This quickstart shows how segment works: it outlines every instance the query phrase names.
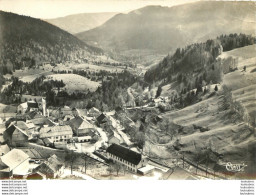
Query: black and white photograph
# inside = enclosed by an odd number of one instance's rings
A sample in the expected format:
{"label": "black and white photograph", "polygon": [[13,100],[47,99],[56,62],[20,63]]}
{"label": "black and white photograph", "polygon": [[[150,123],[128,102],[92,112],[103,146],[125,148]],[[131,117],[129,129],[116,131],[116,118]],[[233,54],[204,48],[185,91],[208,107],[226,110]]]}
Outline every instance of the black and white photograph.
{"label": "black and white photograph", "polygon": [[138,0],[0,0],[0,179],[17,181],[40,180],[148,180],[256,180],[256,2],[252,1]]}

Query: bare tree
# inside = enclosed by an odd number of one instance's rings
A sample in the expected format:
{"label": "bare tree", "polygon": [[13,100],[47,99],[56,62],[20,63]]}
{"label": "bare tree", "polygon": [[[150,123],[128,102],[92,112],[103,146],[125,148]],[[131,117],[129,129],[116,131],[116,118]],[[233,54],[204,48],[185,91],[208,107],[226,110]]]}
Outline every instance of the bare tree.
{"label": "bare tree", "polygon": [[81,157],[84,161],[84,165],[85,173],[86,175],[86,171],[89,164],[89,158],[87,154],[83,154],[83,156]]}
{"label": "bare tree", "polygon": [[122,165],[118,163],[113,162],[109,163],[109,165],[108,170],[111,175],[112,172],[116,172],[116,176],[118,176],[120,171],[122,170]]}
{"label": "bare tree", "polygon": [[73,168],[74,162],[76,158],[76,156],[73,150],[71,152],[69,151],[65,153],[65,161],[69,166],[70,164],[71,172],[71,176],[73,173]]}

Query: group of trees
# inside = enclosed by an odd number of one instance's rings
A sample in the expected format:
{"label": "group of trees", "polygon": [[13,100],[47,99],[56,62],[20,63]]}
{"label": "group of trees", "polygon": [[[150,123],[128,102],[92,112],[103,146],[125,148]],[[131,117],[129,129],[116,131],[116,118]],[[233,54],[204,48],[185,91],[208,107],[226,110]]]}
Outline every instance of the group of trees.
{"label": "group of trees", "polygon": [[219,83],[222,81],[224,72],[235,71],[237,62],[233,58],[227,65],[223,67],[223,62],[216,57],[221,54],[222,50],[227,51],[236,48],[245,46],[250,45],[255,43],[255,38],[249,35],[241,34],[231,34],[229,35],[222,35],[214,40],[208,40],[203,43],[198,43],[190,45],[182,49],[178,48],[173,55],[169,55],[162,60],[158,65],[148,70],[145,75],[144,78],[146,82],[150,83],[159,81],[163,84],[176,82],[180,85],[178,93],[182,93],[184,94],[192,89],[196,88],[197,92],[201,92],[205,86],[211,83]]}
{"label": "group of trees", "polygon": [[223,88],[223,100],[222,102],[219,106],[219,110],[222,111],[227,111],[229,112],[228,116],[232,118],[230,119],[235,122],[240,121],[244,121],[248,126],[252,125],[253,121],[253,119],[252,119],[244,105],[240,102],[236,101],[233,100],[231,91],[228,87],[224,85]]}
{"label": "group of trees", "polygon": [[[119,73],[110,73],[104,76],[102,80],[102,84],[95,92],[91,92],[89,91],[83,92],[83,96],[81,93],[81,98],[77,98],[77,100],[73,102],[72,98],[66,98],[69,99],[69,103],[73,107],[91,109],[89,108],[95,107],[103,111],[107,111],[115,109],[117,107],[122,107],[126,104],[125,103],[129,102],[131,98],[127,92],[127,88],[133,84],[134,83],[138,81],[138,78],[132,74],[128,71],[124,71]],[[103,76],[105,74],[104,70],[103,72]]]}
{"label": "group of trees", "polygon": [[49,80],[47,81],[45,76],[42,76],[37,78],[30,83],[27,83],[20,80],[16,77],[12,77],[11,80],[12,84],[5,88],[0,95],[0,101],[4,103],[19,103],[21,98],[22,94],[28,94],[38,96],[46,96],[47,100],[51,105],[52,101],[51,101],[54,97],[53,91],[53,87],[59,89],[65,86],[64,82],[61,80],[62,81],[53,80]]}
{"label": "group of trees", "polygon": [[144,79],[151,84],[154,81],[164,80],[167,82],[171,82],[175,80],[181,81],[182,79],[181,77],[177,77],[177,74],[182,73],[188,76],[187,74],[191,74],[195,72],[201,72],[205,66],[210,66],[214,62],[216,58],[221,52],[222,48],[219,41],[215,40],[209,40],[204,43],[198,43],[190,45],[183,49],[178,48],[175,53],[171,56],[166,57],[160,62],[158,66],[154,67],[146,72]]}
{"label": "group of trees", "polygon": [[229,51],[236,48],[243,47],[249,45],[255,44],[256,42],[256,38],[250,35],[243,34],[239,33],[241,34],[234,33],[236,34],[224,35],[222,35],[216,38],[220,41],[223,48],[223,51]]}
{"label": "group of trees", "polygon": [[104,106],[111,110],[111,109],[115,109],[117,107],[123,107],[124,105],[128,100],[127,88],[137,81],[137,78],[129,72],[128,71],[124,71],[120,73],[117,73],[111,77],[110,76],[110,80],[104,80],[103,79],[102,84],[95,92],[89,93],[87,94],[86,99],[88,103],[87,104],[87,108],[94,107],[95,107],[101,110],[104,110]]}

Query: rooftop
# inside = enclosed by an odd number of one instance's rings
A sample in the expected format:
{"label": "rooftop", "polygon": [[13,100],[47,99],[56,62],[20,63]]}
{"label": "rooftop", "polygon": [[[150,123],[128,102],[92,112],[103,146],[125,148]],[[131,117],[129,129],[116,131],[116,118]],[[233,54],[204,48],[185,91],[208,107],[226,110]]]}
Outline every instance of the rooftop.
{"label": "rooftop", "polygon": [[46,127],[42,127],[40,130],[40,138],[45,138],[57,136],[68,135],[72,135],[73,133],[71,127],[69,125],[65,125],[63,126],[58,126]]}
{"label": "rooftop", "polygon": [[21,150],[17,149],[14,149],[12,150],[3,156],[1,158],[2,162],[10,168],[10,171],[17,167],[18,166],[26,160],[30,158],[29,157],[26,153]]}
{"label": "rooftop", "polygon": [[28,107],[31,108],[38,108],[38,103],[30,101],[28,102],[27,103]]}
{"label": "rooftop", "polygon": [[90,128],[94,128],[94,126],[86,120],[84,119],[80,116],[79,116],[77,117],[76,117],[70,120],[68,123],[71,127],[71,128],[76,130],[77,129],[83,129]]}
{"label": "rooftop", "polygon": [[48,175],[56,173],[63,165],[64,167],[64,165],[59,159],[56,155],[52,155],[48,160],[39,166],[34,170],[37,172],[39,172],[45,175]]}
{"label": "rooftop", "polygon": [[18,148],[21,150],[25,153],[32,159],[43,159],[44,158],[42,154],[37,150],[36,149],[24,148]]}
{"label": "rooftop", "polygon": [[108,146],[107,152],[116,156],[131,163],[135,165],[138,165],[140,163],[141,159],[142,159],[141,154],[140,154],[129,149],[122,146],[116,144],[112,144],[109,148]]}

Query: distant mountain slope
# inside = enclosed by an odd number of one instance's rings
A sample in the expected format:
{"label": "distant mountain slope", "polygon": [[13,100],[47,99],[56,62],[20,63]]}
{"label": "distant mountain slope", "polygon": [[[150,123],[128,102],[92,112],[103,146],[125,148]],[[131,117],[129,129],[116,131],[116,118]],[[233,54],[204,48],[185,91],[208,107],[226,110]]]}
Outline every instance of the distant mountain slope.
{"label": "distant mountain slope", "polygon": [[92,52],[98,52],[97,49],[87,45],[72,35],[60,29],[59,28],[41,20],[6,12],[0,11],[0,64],[1,72],[5,73],[14,69],[19,69],[23,67],[34,67],[46,62],[58,63],[66,61],[73,61],[77,59],[83,59],[88,57]]}
{"label": "distant mountain slope", "polygon": [[[179,84],[183,82],[188,83],[192,88],[194,84],[190,83],[199,75],[198,79],[202,81],[202,75],[204,81],[208,83],[211,82],[217,83],[221,81],[221,76],[222,72],[226,73],[229,72],[229,67],[225,68],[221,62],[217,62],[217,57],[224,51],[228,51],[233,49],[255,44],[256,42],[256,37],[254,36],[242,34],[232,34],[228,35],[222,35],[214,39],[210,39],[203,43],[197,43],[189,45],[184,48],[177,48],[173,55],[167,55],[159,64],[152,67],[145,73],[144,77],[145,81],[150,83],[163,80],[167,83],[178,81]],[[227,69],[227,71],[223,71]]]}
{"label": "distant mountain slope", "polygon": [[101,25],[112,17],[118,13],[112,12],[107,12],[103,13],[87,13],[71,15],[63,17],[51,19],[44,20],[72,34],[74,34],[78,33],[92,29]]}
{"label": "distant mountain slope", "polygon": [[77,37],[88,43],[95,44],[111,51],[120,51],[123,53],[128,50],[133,51],[139,54],[144,50],[149,50],[154,51],[154,54],[165,53],[172,51],[178,47],[183,47],[192,43],[204,41],[210,38],[214,38],[221,34],[238,33],[255,34],[256,25],[255,24],[256,20],[255,15],[256,7],[254,2],[229,2],[214,1],[210,2],[199,2],[175,6],[173,7],[149,6],[131,12],[127,14],[118,14],[99,27],[88,31],[77,34]]}

